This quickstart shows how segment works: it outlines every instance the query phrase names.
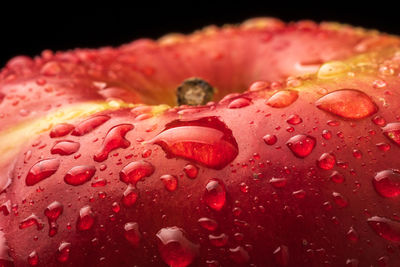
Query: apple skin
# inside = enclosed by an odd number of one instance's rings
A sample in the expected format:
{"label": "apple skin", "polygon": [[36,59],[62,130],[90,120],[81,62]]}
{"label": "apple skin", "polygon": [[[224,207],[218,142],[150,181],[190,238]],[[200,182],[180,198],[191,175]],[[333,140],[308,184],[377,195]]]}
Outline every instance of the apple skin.
{"label": "apple skin", "polygon": [[[2,143],[14,135],[16,141],[4,148],[1,175],[2,190],[0,223],[4,237],[0,236],[0,266],[28,266],[38,258],[39,266],[185,266],[357,266],[399,266],[400,219],[396,214],[400,206],[397,196],[400,192],[398,168],[399,164],[399,69],[400,59],[399,38],[331,24],[318,25],[308,22],[286,25],[272,18],[247,21],[238,27],[210,28],[186,37],[179,35],[167,36],[158,41],[140,40],[117,49],[81,50],[54,54],[47,52],[33,60],[21,57],[11,60],[1,74],[0,91],[4,96],[0,105]],[[197,107],[166,107],[149,105],[165,103],[173,105],[174,90],[184,79],[194,76],[202,77],[219,90],[216,96],[219,102]],[[44,117],[63,109],[86,111],[69,116]],[[57,138],[55,122],[73,125]],[[247,88],[253,81],[266,81],[253,85],[244,93],[226,95]],[[43,120],[45,125],[35,126],[34,119]],[[147,104],[132,107],[129,102]],[[227,46],[236,53],[226,54]]]}

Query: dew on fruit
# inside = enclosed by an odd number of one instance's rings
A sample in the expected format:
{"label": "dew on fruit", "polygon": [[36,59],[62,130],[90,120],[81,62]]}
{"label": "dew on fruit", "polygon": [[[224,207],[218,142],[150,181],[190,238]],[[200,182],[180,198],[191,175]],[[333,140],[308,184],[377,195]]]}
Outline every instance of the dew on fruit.
{"label": "dew on fruit", "polygon": [[223,234],[217,235],[210,234],[208,237],[211,244],[216,247],[221,247],[225,246],[228,242],[229,237],[225,233],[221,233]]}
{"label": "dew on fruit", "polygon": [[393,122],[395,123],[390,123],[386,125],[386,126],[382,128],[383,132],[383,134],[393,142],[397,144],[398,145],[400,145],[400,122]]}
{"label": "dew on fruit", "polygon": [[389,219],[384,217],[374,216],[372,217],[371,217],[367,220],[368,224],[375,232],[377,234],[381,237],[389,241],[396,242],[400,242],[400,222]]}
{"label": "dew on fruit", "polygon": [[94,175],[96,171],[96,167],[89,165],[83,165],[79,166],[76,166],[72,168],[68,171],[64,177],[64,180],[67,184],[75,186],[81,185],[89,181]]}
{"label": "dew on fruit", "polygon": [[194,260],[199,254],[199,246],[191,241],[186,237],[186,233],[180,228],[174,226],[172,227],[162,228],[156,235],[158,239],[158,249],[162,259],[168,265],[172,267],[185,267],[191,264]]}
{"label": "dew on fruit", "polygon": [[94,156],[94,160],[98,162],[101,162],[107,159],[110,152],[116,149],[121,148],[127,148],[131,145],[129,141],[125,139],[125,135],[135,127],[131,124],[121,124],[111,128],[106,135],[101,148],[99,152],[97,152]]}
{"label": "dew on fruit", "polygon": [[176,190],[178,184],[178,180],[176,176],[167,174],[161,176],[160,179],[163,183],[165,188],[169,191],[172,192]]}
{"label": "dew on fruit", "polygon": [[332,135],[331,131],[327,130],[323,130],[322,133],[322,137],[326,140],[327,140],[331,139]]}
{"label": "dew on fruit", "polygon": [[347,206],[348,206],[348,202],[346,198],[341,194],[337,192],[334,192],[332,193],[333,199],[335,203],[338,207],[343,208]]}
{"label": "dew on fruit", "polygon": [[247,263],[250,259],[249,253],[241,246],[237,246],[237,247],[229,249],[229,255],[232,260],[233,261],[238,264],[243,264]]}
{"label": "dew on fruit", "polygon": [[55,144],[51,149],[51,154],[68,155],[70,155],[78,151],[80,147],[80,144],[76,142],[72,141],[64,140],[66,141],[60,141]]}
{"label": "dew on fruit", "polygon": [[44,212],[45,216],[48,218],[49,222],[49,223],[54,221],[54,223],[63,212],[63,206],[60,202],[56,201],[55,201],[53,202],[47,206]]}
{"label": "dew on fruit", "polygon": [[264,142],[268,145],[273,145],[277,142],[277,138],[276,135],[270,134],[266,134],[263,138]]}
{"label": "dew on fruit", "polygon": [[207,117],[192,121],[186,121],[176,120],[166,125],[165,129],[153,139],[148,142],[160,145],[166,153],[168,158],[179,157],[195,161],[213,169],[222,169],[236,158],[238,154],[238,146],[231,130],[221,121],[216,117]]}
{"label": "dew on fruit", "polygon": [[386,121],[382,116],[378,115],[374,116],[372,119],[373,123],[377,125],[382,127],[386,125]]}
{"label": "dew on fruit", "polygon": [[121,200],[122,204],[126,207],[131,207],[136,203],[138,196],[138,194],[134,187],[132,185],[128,185],[128,186],[124,192]]}
{"label": "dew on fruit", "polygon": [[310,154],[314,148],[316,144],[316,139],[313,137],[308,135],[300,134],[290,138],[286,143],[286,144],[296,157],[303,158],[307,157]]}
{"label": "dew on fruit", "polygon": [[82,231],[90,230],[94,224],[95,220],[94,214],[91,207],[87,205],[83,207],[82,207],[79,212],[79,216],[77,222],[77,230]]}
{"label": "dew on fruit", "polygon": [[324,64],[320,67],[317,74],[318,78],[323,79],[327,79],[336,77],[339,75],[343,74],[349,70],[349,66],[345,63],[340,61],[332,61]]}
{"label": "dew on fruit", "polygon": [[333,181],[335,183],[340,184],[344,182],[345,180],[345,179],[344,175],[337,171],[334,171],[330,176],[331,181]]}
{"label": "dew on fruit", "polygon": [[37,252],[36,251],[32,251],[28,256],[28,259],[27,260],[29,265],[32,266],[37,266],[39,262],[39,257]]}
{"label": "dew on fruit", "polygon": [[315,104],[320,109],[335,115],[348,119],[361,119],[369,116],[379,111],[376,105],[368,95],[361,91],[353,89],[342,89],[335,91],[331,92],[317,100]]}
{"label": "dew on fruit", "polygon": [[231,109],[237,109],[245,107],[250,105],[251,103],[251,101],[249,99],[245,98],[237,98],[235,99],[229,103],[228,108]]}
{"label": "dew on fruit", "polygon": [[281,188],[285,187],[287,183],[287,179],[286,178],[274,177],[270,179],[269,182],[273,187],[277,188]]}
{"label": "dew on fruit", "polygon": [[82,136],[90,132],[104,123],[110,119],[110,117],[106,115],[98,115],[83,121],[78,124],[72,132],[71,134],[75,136]]}
{"label": "dew on fruit", "polygon": [[379,143],[375,145],[377,146],[377,148],[382,151],[384,152],[388,152],[386,151],[390,150],[391,147],[390,144],[386,143]]}
{"label": "dew on fruit", "polygon": [[195,167],[197,166],[191,164],[187,164],[183,169],[183,170],[188,178],[195,179],[197,177],[198,173],[198,167]]}
{"label": "dew on fruit", "polygon": [[390,198],[396,197],[400,195],[400,172],[397,170],[385,170],[378,172],[374,177],[372,181],[375,189],[377,193],[383,197]]}
{"label": "dew on fruit", "polygon": [[298,92],[293,90],[281,90],[283,91],[279,91],[270,97],[266,102],[266,104],[274,108],[284,108],[289,106],[297,100],[298,96]]}
{"label": "dew on fruit", "polygon": [[24,229],[34,225],[36,225],[37,230],[39,230],[43,229],[44,225],[42,221],[34,214],[32,214],[21,221],[19,225],[19,229]]}
{"label": "dew on fruit", "polygon": [[279,266],[280,266],[284,267],[289,265],[289,250],[287,246],[283,245],[277,247],[273,253],[275,259],[275,263]]}
{"label": "dew on fruit", "polygon": [[204,202],[212,209],[217,211],[221,210],[224,206],[226,201],[226,190],[224,184],[219,179],[213,178],[207,182],[205,191],[203,197]]}
{"label": "dew on fruit", "polygon": [[298,115],[296,114],[292,114],[294,115],[290,115],[287,120],[287,123],[294,125],[297,125],[303,122],[302,118]]}
{"label": "dew on fruit", "polygon": [[215,220],[205,217],[203,217],[199,219],[198,222],[201,227],[209,231],[215,231],[217,229],[218,225],[218,224]]}
{"label": "dew on fruit", "polygon": [[124,236],[127,241],[135,248],[139,246],[139,243],[141,239],[141,233],[139,232],[139,228],[138,223],[134,222],[129,222],[124,225]]}
{"label": "dew on fruit", "polygon": [[317,163],[318,167],[325,170],[329,170],[333,168],[336,163],[336,158],[334,154],[330,153],[323,153],[317,161]]}
{"label": "dew on fruit", "polygon": [[120,179],[122,182],[136,186],[137,182],[146,177],[150,176],[154,173],[155,169],[153,165],[152,164],[148,162],[143,160],[138,160],[140,161],[135,161],[130,163],[123,168],[120,172]]}
{"label": "dew on fruit", "polygon": [[71,245],[70,243],[66,242],[61,242],[58,248],[57,255],[57,261],[61,263],[68,261],[70,255]]}
{"label": "dew on fruit", "polygon": [[58,159],[45,159],[38,162],[31,167],[26,177],[26,185],[31,186],[32,186],[45,179],[50,177],[52,175],[58,170],[60,163]]}

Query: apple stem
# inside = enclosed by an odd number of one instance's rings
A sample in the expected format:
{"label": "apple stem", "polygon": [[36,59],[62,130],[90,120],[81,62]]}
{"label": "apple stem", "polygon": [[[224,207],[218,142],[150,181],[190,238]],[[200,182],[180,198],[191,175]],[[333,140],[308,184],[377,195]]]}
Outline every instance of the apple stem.
{"label": "apple stem", "polygon": [[215,89],[207,82],[200,78],[191,78],[187,79],[178,87],[176,91],[177,103],[179,105],[189,105],[193,106],[200,105],[204,105],[212,100],[214,93]]}

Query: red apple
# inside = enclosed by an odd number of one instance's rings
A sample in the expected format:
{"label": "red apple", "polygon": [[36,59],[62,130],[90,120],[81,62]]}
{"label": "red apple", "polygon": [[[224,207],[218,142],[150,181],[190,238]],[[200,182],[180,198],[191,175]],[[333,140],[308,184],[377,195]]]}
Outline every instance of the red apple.
{"label": "red apple", "polygon": [[[45,51],[37,58],[15,57],[0,73],[0,208],[0,266],[311,266],[400,266],[400,218],[398,214],[400,206],[400,112],[400,55],[400,38],[333,23],[316,24],[308,21],[286,24],[277,19],[251,19],[239,26],[209,27],[190,35],[168,35],[156,41],[142,39],[118,48],[84,49],[55,53]],[[201,106],[176,106],[176,90],[182,82],[194,76],[216,88],[213,101]],[[201,89],[189,97],[202,95]]]}

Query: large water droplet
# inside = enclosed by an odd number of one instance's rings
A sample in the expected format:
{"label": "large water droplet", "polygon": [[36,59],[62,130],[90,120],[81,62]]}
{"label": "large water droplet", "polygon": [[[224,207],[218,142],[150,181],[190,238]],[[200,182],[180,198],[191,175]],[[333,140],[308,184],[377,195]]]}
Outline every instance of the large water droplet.
{"label": "large water droplet", "polygon": [[289,148],[294,154],[296,156],[300,158],[302,158],[306,157],[311,153],[314,148],[316,144],[316,139],[313,137],[308,135],[300,134],[290,138],[286,143],[286,144]]}
{"label": "large water droplet", "polygon": [[203,199],[208,206],[213,209],[217,211],[221,210],[225,204],[226,200],[226,190],[224,184],[218,179],[213,178],[209,180],[206,186],[206,190],[203,196]]}
{"label": "large water droplet", "polygon": [[124,236],[127,241],[134,247],[138,247],[141,237],[138,226],[138,223],[134,222],[129,222],[124,225]]}
{"label": "large water droplet", "polygon": [[63,206],[60,202],[56,201],[53,202],[47,206],[44,212],[45,216],[48,218],[49,222],[52,221],[56,221],[58,218],[63,212]]}
{"label": "large water droplet", "polygon": [[209,236],[209,240],[212,245],[216,247],[221,247],[225,246],[228,242],[229,237],[225,233],[221,233],[223,234],[217,235],[210,234]]}
{"label": "large water droplet", "polygon": [[122,124],[120,125],[114,126],[114,127],[110,129],[106,136],[102,145],[102,147],[99,152],[94,155],[94,160],[98,162],[101,162],[107,159],[110,152],[118,148],[127,148],[131,145],[129,141],[125,139],[125,135],[134,128],[134,126],[130,124]]}
{"label": "large water droplet", "polygon": [[389,241],[398,242],[400,242],[400,222],[389,219],[384,217],[375,216],[370,218],[367,221],[370,227],[380,236],[385,239]]}
{"label": "large water droplet", "polygon": [[57,261],[58,261],[62,263],[68,261],[70,253],[71,248],[71,244],[67,242],[63,242],[59,245],[57,253]]}
{"label": "large water droplet", "polygon": [[289,262],[289,250],[287,246],[283,245],[281,245],[273,252],[275,259],[276,264],[283,267],[288,266]]}
{"label": "large water droplet", "polygon": [[189,240],[186,236],[185,232],[181,228],[175,227],[162,228],[156,235],[159,241],[158,249],[162,259],[168,265],[172,267],[185,267],[192,263],[194,259],[198,256],[199,252],[199,245],[195,244]]}
{"label": "large water droplet", "polygon": [[315,103],[317,107],[325,111],[344,118],[351,119],[361,119],[369,116],[379,111],[376,105],[368,95],[361,91],[353,89],[342,89],[330,93],[322,97]]}
{"label": "large water droplet", "polygon": [[200,225],[200,226],[209,231],[213,231],[217,229],[218,225],[218,223],[214,220],[209,218],[203,217],[199,219],[198,222]]}
{"label": "large water droplet", "polygon": [[400,172],[396,170],[384,170],[379,172],[374,176],[373,181],[372,181],[375,189],[381,196],[389,198],[396,197],[400,195]]}
{"label": "large water droplet", "polygon": [[151,176],[154,172],[154,166],[150,163],[146,161],[142,160],[138,161],[135,161],[130,163],[123,168],[120,173],[120,180],[127,184],[131,184],[135,186],[139,180],[143,179],[143,178]]}
{"label": "large water droplet", "polygon": [[167,157],[180,157],[198,162],[210,168],[221,169],[234,160],[238,154],[238,146],[231,130],[222,122],[216,117],[206,117],[201,119],[192,121],[183,121],[177,120],[167,124],[165,129],[153,139],[148,141],[161,146],[167,154]]}
{"label": "large water droplet", "polygon": [[333,168],[336,162],[336,157],[331,153],[323,153],[317,161],[317,165],[322,169],[327,170],[329,170]]}
{"label": "large water droplet", "polygon": [[166,189],[171,192],[176,190],[178,182],[177,177],[173,175],[166,174],[161,176],[160,179],[163,183]]}
{"label": "large water droplet", "polygon": [[90,206],[85,206],[81,208],[79,212],[79,216],[77,222],[77,230],[84,231],[91,229],[94,224],[95,219],[94,214]]}
{"label": "large water droplet", "polygon": [[60,141],[58,142],[52,147],[51,152],[53,154],[66,155],[70,155],[78,151],[80,147],[80,144],[76,142],[72,141],[64,140],[66,141]]}
{"label": "large water droplet", "polygon": [[67,184],[75,186],[81,185],[89,181],[94,175],[97,169],[93,166],[87,165],[83,165],[81,166],[76,166],[70,169],[64,177],[64,180]]}
{"label": "large water droplet", "polygon": [[33,214],[29,216],[22,221],[21,221],[19,225],[19,229],[24,229],[31,226],[36,225],[37,229],[38,230],[39,230],[43,229],[44,225],[42,221],[34,214]]}
{"label": "large water droplet", "polygon": [[195,165],[189,164],[187,164],[184,168],[183,170],[188,178],[195,179],[197,177],[199,169],[198,171],[198,169]]}
{"label": "large water droplet", "polygon": [[136,190],[132,185],[128,185],[128,186],[124,192],[121,200],[122,204],[126,207],[131,207],[136,203],[138,196],[138,194]]}
{"label": "large water droplet", "polygon": [[249,99],[245,98],[236,98],[231,102],[229,103],[228,108],[232,109],[236,109],[245,107],[250,105],[251,103],[251,101]]}
{"label": "large water droplet", "polygon": [[26,185],[31,186],[32,186],[41,181],[49,177],[55,173],[58,170],[60,163],[58,159],[45,159],[38,162],[34,165],[31,168],[28,173],[26,177]]}
{"label": "large water droplet", "polygon": [[383,132],[383,134],[387,137],[392,141],[398,145],[400,145],[400,122],[396,122],[394,123],[390,123],[386,125],[386,126],[382,128]]}
{"label": "large water droplet", "polygon": [[53,127],[50,133],[50,137],[53,138],[60,137],[64,136],[68,134],[75,128],[73,125],[66,123],[60,123],[62,124],[58,124]]}
{"label": "large water droplet", "polygon": [[298,92],[293,90],[281,90],[283,91],[279,91],[270,97],[266,102],[266,104],[274,108],[284,108],[290,105],[296,101],[298,97]]}
{"label": "large water droplet", "polygon": [[[28,256],[28,264],[31,266],[37,266],[39,262],[39,258],[37,253],[36,251],[32,251]],[[0,266],[2,266],[1,263],[0,261]]]}
{"label": "large water droplet", "polygon": [[110,117],[106,115],[98,115],[83,121],[76,126],[72,133],[72,135],[77,136],[82,136],[90,132],[104,123],[110,119]]}

